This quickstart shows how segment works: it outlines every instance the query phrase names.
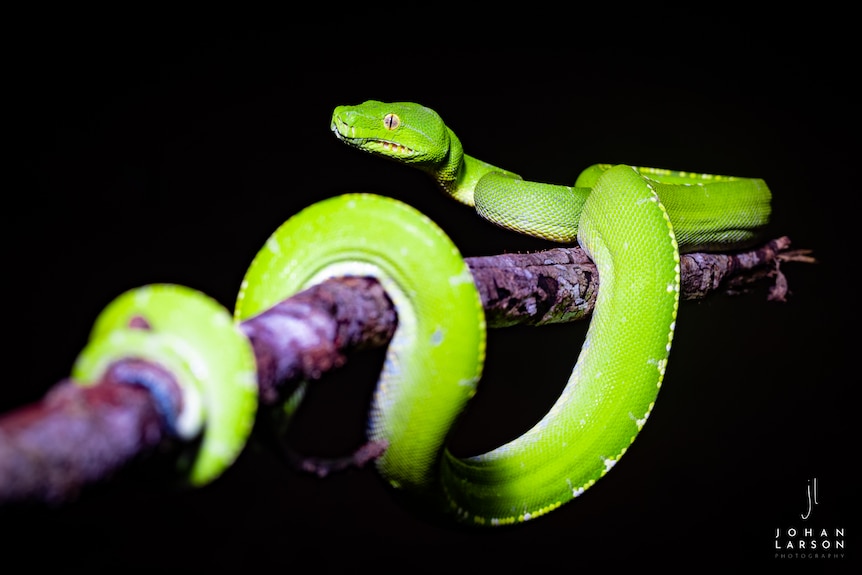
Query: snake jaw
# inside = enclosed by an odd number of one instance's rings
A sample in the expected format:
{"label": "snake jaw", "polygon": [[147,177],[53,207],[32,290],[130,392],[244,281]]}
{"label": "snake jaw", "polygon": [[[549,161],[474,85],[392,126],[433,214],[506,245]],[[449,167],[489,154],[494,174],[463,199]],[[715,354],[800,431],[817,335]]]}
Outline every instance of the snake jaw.
{"label": "snake jaw", "polygon": [[371,138],[358,138],[347,135],[337,123],[333,122],[331,126],[331,130],[337,139],[352,147],[371,153],[394,159],[405,161],[414,161],[420,159],[421,154],[415,149],[393,141]]}

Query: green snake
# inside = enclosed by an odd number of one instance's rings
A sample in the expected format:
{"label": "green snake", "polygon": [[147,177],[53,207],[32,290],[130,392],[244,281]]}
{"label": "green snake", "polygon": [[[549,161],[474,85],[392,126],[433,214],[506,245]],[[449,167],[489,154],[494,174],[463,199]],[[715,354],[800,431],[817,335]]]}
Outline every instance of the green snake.
{"label": "green snake", "polygon": [[367,195],[350,195],[315,204],[277,230],[249,268],[237,305],[237,319],[251,316],[301,288],[329,276],[352,274],[380,277],[397,308],[399,324],[376,392],[368,436],[389,446],[377,462],[380,473],[397,489],[419,493],[466,522],[482,525],[503,525],[534,519],[581,495],[620,460],[650,416],[667,366],[677,315],[680,286],[680,250],[733,249],[755,240],[770,216],[770,191],[762,180],[615,165],[596,165],[584,170],[573,187],[525,181],[515,174],[466,155],[456,135],[432,109],[416,104],[369,101],[357,106],[339,106],[334,110],[330,128],[340,141],[365,151],[416,167],[430,174],[448,196],[475,208],[480,215],[503,227],[558,242],[578,242],[596,263],[601,284],[591,321],[567,385],[546,415],[523,435],[486,453],[459,459],[446,449],[447,432],[474,391],[484,360],[484,318],[472,283],[455,246],[427,218],[393,200]]}

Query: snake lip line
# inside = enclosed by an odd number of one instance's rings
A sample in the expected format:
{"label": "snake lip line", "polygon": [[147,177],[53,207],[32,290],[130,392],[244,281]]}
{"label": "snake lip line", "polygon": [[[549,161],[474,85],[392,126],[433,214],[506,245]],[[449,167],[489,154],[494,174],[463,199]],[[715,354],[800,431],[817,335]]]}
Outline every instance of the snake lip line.
{"label": "snake lip line", "polygon": [[377,144],[381,146],[385,150],[389,152],[396,152],[402,155],[413,155],[415,152],[415,150],[398,143],[388,141],[380,140],[367,140],[368,142]]}
{"label": "snake lip line", "polygon": [[337,127],[333,125],[332,130],[333,134],[340,140],[348,144],[359,148],[368,149],[369,145],[378,146],[388,152],[396,152],[404,156],[411,156],[416,154],[416,150],[398,143],[384,140],[369,138],[353,138],[341,133]]}
{"label": "snake lip line", "polygon": [[384,140],[363,138],[350,138],[343,136],[339,136],[342,140],[349,144],[362,149],[379,152],[380,150],[392,153],[397,153],[401,156],[406,157],[415,155],[416,151],[412,148],[397,143]]}

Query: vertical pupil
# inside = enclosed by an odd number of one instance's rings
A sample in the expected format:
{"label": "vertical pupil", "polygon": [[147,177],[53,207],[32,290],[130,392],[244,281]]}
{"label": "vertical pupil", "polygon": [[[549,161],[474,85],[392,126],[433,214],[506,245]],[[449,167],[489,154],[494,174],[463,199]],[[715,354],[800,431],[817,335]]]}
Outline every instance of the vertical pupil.
{"label": "vertical pupil", "polygon": [[394,114],[387,114],[384,119],[384,124],[386,128],[390,130],[395,129],[398,125],[398,117]]}

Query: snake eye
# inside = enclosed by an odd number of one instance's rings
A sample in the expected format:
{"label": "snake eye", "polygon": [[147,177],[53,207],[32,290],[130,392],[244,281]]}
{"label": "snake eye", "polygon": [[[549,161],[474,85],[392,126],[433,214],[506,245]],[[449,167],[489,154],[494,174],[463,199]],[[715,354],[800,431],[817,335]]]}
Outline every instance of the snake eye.
{"label": "snake eye", "polygon": [[384,117],[383,122],[387,130],[395,130],[400,124],[400,119],[397,115],[393,113],[389,113]]}

